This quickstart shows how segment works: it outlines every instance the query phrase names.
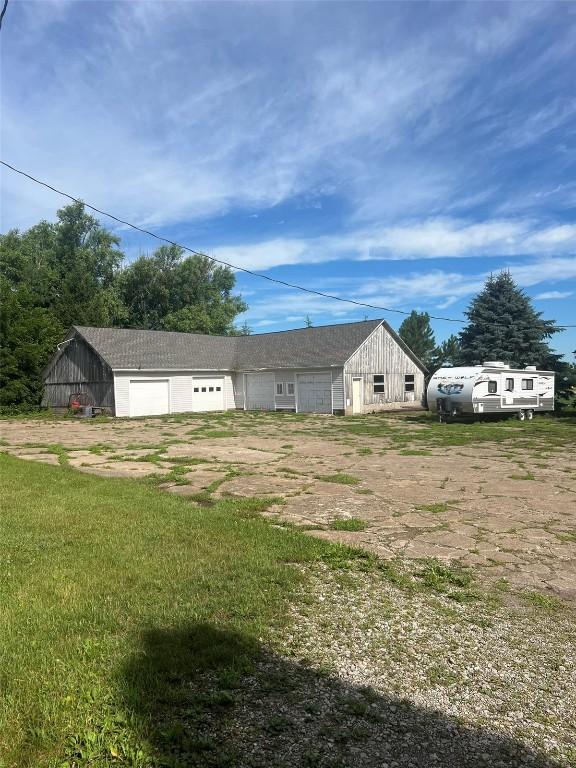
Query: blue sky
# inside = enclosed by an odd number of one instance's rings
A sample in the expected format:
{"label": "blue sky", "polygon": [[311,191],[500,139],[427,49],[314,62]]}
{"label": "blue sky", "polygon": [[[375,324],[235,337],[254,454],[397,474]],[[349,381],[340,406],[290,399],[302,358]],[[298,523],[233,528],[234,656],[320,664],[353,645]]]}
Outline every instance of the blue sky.
{"label": "blue sky", "polygon": [[[82,2],[30,2],[11,0],[2,30],[2,158],[104,209],[222,259],[319,290],[401,310],[416,309],[459,318],[489,273],[506,267],[548,319],[576,324],[576,3],[302,3]],[[367,310],[289,290],[239,273],[237,285],[251,307],[245,317],[254,332],[303,326],[306,314],[317,324],[384,316],[398,328],[402,316]],[[2,179],[2,228],[24,228],[43,218],[53,219],[62,199],[6,171]],[[129,258],[155,250],[154,239],[118,229]],[[566,355],[576,348],[576,328],[557,335],[552,344]],[[461,326],[439,321],[433,324],[439,341]]]}

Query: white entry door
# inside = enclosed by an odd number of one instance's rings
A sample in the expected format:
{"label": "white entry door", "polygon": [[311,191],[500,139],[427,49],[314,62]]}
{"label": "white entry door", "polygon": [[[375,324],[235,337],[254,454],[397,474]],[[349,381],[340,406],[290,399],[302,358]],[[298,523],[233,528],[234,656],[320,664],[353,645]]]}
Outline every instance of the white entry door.
{"label": "white entry door", "polygon": [[170,412],[169,405],[169,379],[151,379],[149,380],[131,380],[129,387],[129,414],[131,417],[166,414]]}
{"label": "white entry door", "polygon": [[257,374],[247,374],[246,379],[246,406],[247,410],[275,410],[275,378],[273,373],[259,373]]}
{"label": "white entry door", "polygon": [[318,413],[332,413],[331,372],[318,372],[318,373],[302,374],[298,374],[297,379],[297,408],[298,412]]}
{"label": "white entry door", "polygon": [[224,378],[195,378],[193,380],[193,389],[192,402],[194,411],[216,411],[225,409],[224,402]]}

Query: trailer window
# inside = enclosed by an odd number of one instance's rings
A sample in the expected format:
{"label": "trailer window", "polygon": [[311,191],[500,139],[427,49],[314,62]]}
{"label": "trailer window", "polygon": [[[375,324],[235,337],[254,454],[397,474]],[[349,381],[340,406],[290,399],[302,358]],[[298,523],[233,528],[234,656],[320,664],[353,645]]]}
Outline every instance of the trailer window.
{"label": "trailer window", "polygon": [[384,375],[374,375],[373,379],[374,393],[385,393]]}
{"label": "trailer window", "polygon": [[534,385],[533,379],[522,379],[522,390],[533,390],[533,383]]}
{"label": "trailer window", "polygon": [[507,378],[506,380],[506,384],[505,388],[507,392],[508,391],[512,392],[514,389],[514,379],[512,378]]}
{"label": "trailer window", "polygon": [[497,393],[497,382],[495,381],[489,381],[488,384],[488,392],[489,394],[493,394]]}
{"label": "trailer window", "polygon": [[415,378],[413,374],[409,374],[405,375],[405,392],[413,392],[415,384],[414,383]]}

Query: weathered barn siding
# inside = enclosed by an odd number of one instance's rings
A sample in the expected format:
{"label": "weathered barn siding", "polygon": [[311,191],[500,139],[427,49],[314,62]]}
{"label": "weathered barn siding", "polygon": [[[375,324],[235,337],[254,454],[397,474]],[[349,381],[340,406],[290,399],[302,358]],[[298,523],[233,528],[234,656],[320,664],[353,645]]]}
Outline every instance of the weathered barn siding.
{"label": "weathered barn siding", "polygon": [[226,411],[236,408],[232,374],[223,372],[191,371],[114,371],[114,391],[116,407],[116,417],[126,417],[130,415],[130,403],[129,399],[130,381],[158,379],[164,380],[169,379],[169,385],[170,413],[181,413],[194,411],[192,399],[194,383],[198,386],[198,379],[207,378],[223,378],[224,407]]}
{"label": "weathered barn siding", "polygon": [[68,408],[70,396],[79,393],[86,394],[92,405],[105,408],[113,414],[115,405],[114,398],[113,375],[110,369],[86,342],[77,336],[65,345],[62,352],[51,369],[47,372],[42,401],[42,406],[56,408]]}
{"label": "weathered barn siding", "polygon": [[[364,342],[346,363],[344,370],[346,400],[345,413],[352,414],[352,379],[361,377],[363,384],[361,389],[363,394],[362,412],[381,410],[387,410],[393,407],[404,407],[415,404],[421,405],[424,393],[424,374],[421,369],[388,332],[384,326],[379,326]],[[384,393],[374,393],[374,375],[384,375]],[[405,374],[414,375],[414,392],[405,392]]]}

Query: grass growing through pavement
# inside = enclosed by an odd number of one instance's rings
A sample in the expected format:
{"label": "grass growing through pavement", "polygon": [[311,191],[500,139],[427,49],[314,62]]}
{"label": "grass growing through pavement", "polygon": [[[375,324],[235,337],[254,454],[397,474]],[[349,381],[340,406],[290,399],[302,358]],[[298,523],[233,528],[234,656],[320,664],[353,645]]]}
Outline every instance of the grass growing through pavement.
{"label": "grass growing through pavement", "polygon": [[359,479],[349,474],[345,473],[333,473],[335,474],[323,475],[318,476],[315,478],[327,482],[346,485],[356,485],[360,483]]}
{"label": "grass growing through pavement", "polygon": [[[191,670],[201,668],[206,658],[214,662],[213,628],[241,638],[220,649],[219,672],[229,681],[250,662],[254,639],[268,637],[285,615],[285,602],[301,576],[286,563],[311,561],[338,549],[293,530],[277,530],[257,515],[270,503],[261,499],[222,500],[205,510],[137,481],[98,478],[69,469],[26,462],[2,455],[0,459],[3,508],[0,537],[4,577],[0,585],[2,608],[0,656],[3,699],[0,705],[0,751],[7,766],[59,766],[154,765],[147,740],[155,742],[153,717],[143,722],[137,713],[146,709],[148,699],[162,700],[165,675],[160,681],[143,655],[142,637],[169,632],[171,653],[184,654],[181,638],[206,626],[194,640],[195,656],[187,661]],[[191,717],[201,716],[203,705],[182,680],[163,695],[184,697]],[[191,760],[200,745],[189,744]]]}
{"label": "grass growing through pavement", "polygon": [[334,530],[341,531],[357,532],[365,530],[367,526],[366,522],[358,518],[352,518],[348,519],[342,519],[334,520],[329,527]]}

